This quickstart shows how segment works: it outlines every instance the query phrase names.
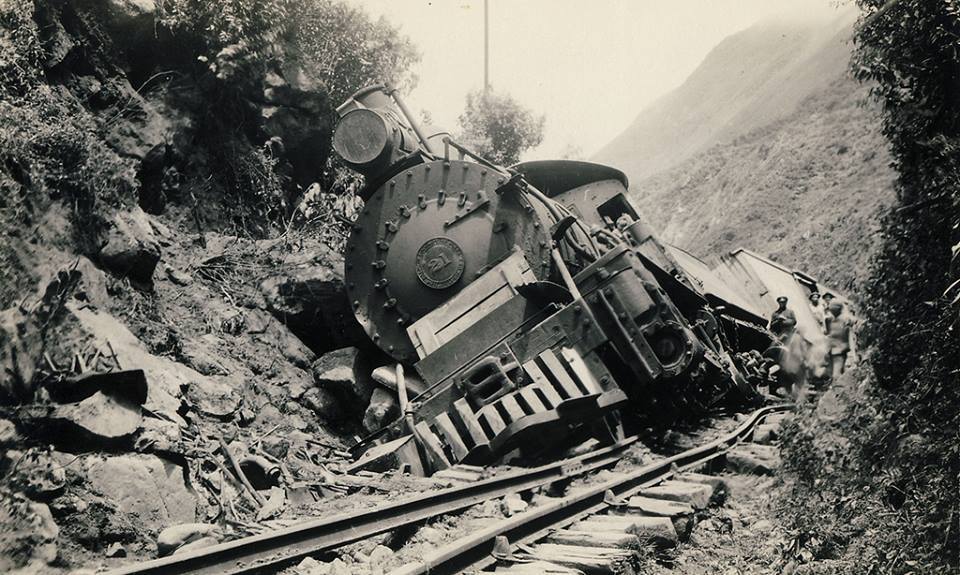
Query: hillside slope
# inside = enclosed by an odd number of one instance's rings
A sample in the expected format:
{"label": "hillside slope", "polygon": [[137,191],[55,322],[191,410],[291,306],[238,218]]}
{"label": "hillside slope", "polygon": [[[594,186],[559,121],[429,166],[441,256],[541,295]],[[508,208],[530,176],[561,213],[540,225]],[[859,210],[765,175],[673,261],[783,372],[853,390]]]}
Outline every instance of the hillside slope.
{"label": "hillside slope", "polygon": [[879,216],[894,199],[893,184],[895,176],[875,105],[866,104],[867,90],[848,75],[853,14],[846,11],[830,22],[815,24],[760,23],[721,42],[683,85],[640,114],[635,122],[600,153],[596,160],[619,167],[631,178],[631,191],[651,223],[667,240],[708,259],[738,247],[748,247],[803,270],[837,288],[853,292],[864,277],[870,256],[878,244]]}
{"label": "hillside slope", "polygon": [[628,128],[598,153],[593,160],[619,167],[635,182],[674,165],[711,146],[761,127],[793,113],[805,98],[826,88],[845,71],[849,55],[849,31],[854,18],[853,11],[845,11],[832,21],[813,23],[767,21],[728,37],[709,53],[702,63],[681,86],[642,111]]}
{"label": "hillside slope", "polygon": [[894,177],[886,141],[880,133],[876,109],[863,106],[866,90],[848,78],[838,78],[826,89],[805,100],[792,115],[744,135],[727,144],[719,144],[669,170],[632,185],[632,190],[647,218],[667,240],[706,258],[743,246],[766,253],[775,259],[802,270],[838,288],[855,292],[859,281],[864,278],[870,256],[879,244],[879,216],[894,199]]}

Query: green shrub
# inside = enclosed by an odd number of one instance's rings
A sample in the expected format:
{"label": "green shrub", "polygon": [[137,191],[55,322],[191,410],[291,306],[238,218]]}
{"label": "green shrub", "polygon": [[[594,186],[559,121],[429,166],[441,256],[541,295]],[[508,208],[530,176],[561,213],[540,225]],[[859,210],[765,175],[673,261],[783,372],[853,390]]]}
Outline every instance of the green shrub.
{"label": "green shrub", "polygon": [[466,145],[481,156],[501,165],[510,165],[518,162],[523,152],[540,144],[543,138],[544,118],[523,107],[508,95],[487,91],[478,90],[468,94],[465,111],[459,118],[461,133],[460,137]]}
{"label": "green shrub", "polygon": [[286,210],[284,179],[277,171],[278,160],[270,153],[269,148],[250,146],[245,140],[232,140],[225,143],[220,152],[228,193],[224,199],[229,205],[232,199],[237,234],[262,238],[269,234],[269,230],[264,227],[272,223],[277,224],[283,221]]}
{"label": "green shrub", "polygon": [[[951,573],[958,564],[960,508],[957,495],[960,473],[960,341],[956,301],[951,302],[948,289],[960,270],[952,268],[960,242],[960,81],[960,51],[960,8],[953,2],[857,0],[864,13],[857,25],[854,71],[859,78],[873,83],[872,93],[883,105],[883,131],[890,143],[897,173],[897,204],[883,220],[883,247],[874,259],[863,302],[866,322],[863,341],[871,347],[868,358],[872,371],[857,393],[847,397],[848,408],[839,421],[827,423],[810,415],[800,417],[784,442],[786,460],[798,479],[784,508],[799,543],[815,558],[840,554],[851,560],[859,573]],[[833,437],[845,441],[844,457],[835,461],[825,451]],[[808,544],[811,537],[828,545],[828,553]]]}
{"label": "green shrub", "polygon": [[[260,144],[265,135],[256,133],[259,118],[256,103],[263,101],[263,90],[268,74],[277,73],[301,90],[315,91],[325,95],[326,108],[315,112],[330,125],[335,124],[335,107],[355,91],[371,83],[388,82],[404,89],[416,83],[408,68],[420,57],[409,41],[384,19],[374,21],[362,11],[335,0],[267,0],[255,3],[244,0],[205,1],[201,0],[162,0],[158,5],[159,22],[171,32],[178,46],[188,50],[199,64],[193,71],[203,91],[204,112],[200,117],[203,145],[223,168],[223,174],[214,170],[213,178],[224,181],[225,203],[237,212],[234,219],[239,232],[266,235],[272,230],[286,230],[298,216],[294,211],[302,192],[286,173],[285,167]],[[330,143],[324,142],[325,149],[316,151],[319,158],[329,157]],[[320,183],[328,193],[327,183]]]}
{"label": "green shrub", "polygon": [[343,254],[350,231],[350,225],[357,217],[364,204],[359,195],[364,183],[363,177],[331,158],[326,167],[327,177],[323,183],[312,186],[302,197],[287,226],[287,231],[317,239],[335,251]]}
{"label": "green shrub", "polygon": [[34,6],[32,2],[13,0],[3,0],[0,4],[0,98],[5,100],[26,97],[42,77],[42,65],[44,58],[43,44],[34,20]]}
{"label": "green shrub", "polygon": [[28,218],[33,208],[42,208],[49,200],[65,201],[75,216],[86,219],[96,216],[100,204],[114,207],[131,202],[136,185],[134,160],[121,157],[107,145],[104,126],[64,89],[44,84],[44,51],[31,2],[4,2],[0,7],[0,220],[5,229],[13,229]]}
{"label": "green shrub", "polygon": [[[39,86],[28,99],[23,99],[16,105],[0,101],[0,152],[6,161],[5,175],[24,184],[29,183],[30,192],[38,197],[65,200],[79,215],[92,213],[99,202],[114,207],[132,202],[135,185],[135,160],[122,158],[106,144],[101,127],[87,112],[74,103],[57,97],[44,86]],[[17,165],[24,175],[20,176],[9,169]]]}

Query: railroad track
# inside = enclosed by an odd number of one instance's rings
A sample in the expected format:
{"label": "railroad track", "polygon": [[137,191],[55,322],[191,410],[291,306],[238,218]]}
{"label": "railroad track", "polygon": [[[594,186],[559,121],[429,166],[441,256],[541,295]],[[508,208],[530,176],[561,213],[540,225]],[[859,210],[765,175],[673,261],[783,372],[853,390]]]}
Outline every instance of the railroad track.
{"label": "railroad track", "polygon": [[[633,437],[587,454],[535,468],[524,470],[421,495],[373,509],[311,521],[256,536],[239,539],[185,553],[126,566],[109,573],[116,575],[190,574],[195,575],[263,573],[275,572],[308,556],[326,553],[355,542],[408,526],[420,524],[429,519],[463,510],[486,501],[586,475],[615,465],[638,438]],[[590,516],[600,516],[627,505],[624,499],[684,471],[704,464],[725,454],[729,449],[750,436],[757,425],[770,415],[785,411],[787,406],[770,406],[753,412],[732,432],[707,444],[639,468],[626,474],[496,523],[439,549],[431,555],[394,571],[396,575],[451,573],[492,568],[502,572],[504,565],[497,566],[505,551],[494,554],[496,542],[508,541],[523,545],[534,543],[549,536],[557,530]],[[615,546],[600,554],[611,564],[620,560]],[[505,568],[524,566],[526,562],[507,559]],[[650,522],[653,530],[666,528],[663,520]]]}
{"label": "railroad track", "polygon": [[[519,574],[554,573],[630,573],[629,564],[642,540],[659,543],[678,539],[674,518],[680,518],[705,507],[722,480],[709,476],[689,473],[725,455],[733,448],[751,437],[757,427],[769,417],[787,410],[789,406],[771,406],[753,412],[733,431],[709,443],[641,467],[609,480],[589,486],[573,494],[539,506],[519,515],[500,521],[438,549],[430,556],[392,571],[389,575],[447,574],[492,570],[497,573]],[[684,481],[670,481],[681,474]],[[519,548],[524,552],[514,555],[512,551]]]}
{"label": "railroad track", "polygon": [[259,535],[239,539],[185,553],[126,566],[110,572],[111,575],[208,574],[243,574],[275,571],[306,556],[326,552],[383,533],[419,523],[431,518],[462,510],[478,503],[572,478],[615,465],[636,440],[634,436],[612,446],[536,468],[496,476],[489,479],[437,491],[357,513],[347,513],[321,520],[310,521]]}

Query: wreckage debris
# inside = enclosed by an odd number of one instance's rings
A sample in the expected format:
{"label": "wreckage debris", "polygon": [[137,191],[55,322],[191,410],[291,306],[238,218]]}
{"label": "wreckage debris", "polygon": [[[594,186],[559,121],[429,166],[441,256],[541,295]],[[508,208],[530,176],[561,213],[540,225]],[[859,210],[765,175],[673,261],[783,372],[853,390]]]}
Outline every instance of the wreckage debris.
{"label": "wreckage debris", "polygon": [[282,254],[282,262],[279,266],[285,273],[266,279],[261,283],[260,290],[266,302],[266,308],[271,313],[316,354],[322,354],[341,347],[366,343],[366,336],[354,317],[346,291],[343,276],[342,256],[331,251],[323,245],[313,249]]}

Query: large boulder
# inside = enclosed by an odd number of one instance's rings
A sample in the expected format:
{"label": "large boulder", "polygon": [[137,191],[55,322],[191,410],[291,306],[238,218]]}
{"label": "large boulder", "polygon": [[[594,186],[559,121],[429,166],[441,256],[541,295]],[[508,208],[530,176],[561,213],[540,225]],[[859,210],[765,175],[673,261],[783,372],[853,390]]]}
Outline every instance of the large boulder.
{"label": "large boulder", "polygon": [[[378,388],[371,374],[382,362],[382,354],[365,348],[355,348],[351,347],[326,353],[314,362],[313,367],[314,378],[318,387],[336,398],[339,409],[339,416],[361,420],[364,416],[375,390]],[[375,414],[371,414],[371,421],[377,418]]]}
{"label": "large boulder", "polygon": [[306,407],[312,410],[315,414],[329,422],[338,422],[343,419],[344,414],[339,407],[339,401],[333,393],[325,389],[314,387],[306,391],[299,399],[300,403]]}
{"label": "large boulder", "polygon": [[121,123],[116,121],[107,123],[107,130],[104,135],[107,143],[123,157],[142,159],[156,146],[162,143],[169,137],[173,122],[168,110],[161,111],[133,88],[127,78],[115,76],[106,79],[98,92],[91,100],[95,108],[100,108],[101,117],[112,112],[110,107],[122,102],[129,110]]}
{"label": "large boulder", "polygon": [[277,269],[282,272],[265,280],[260,285],[268,310],[283,323],[317,355],[343,347],[359,345],[369,340],[357,321],[350,306],[344,283],[342,256],[321,245],[315,245],[308,249],[282,254]]}
{"label": "large boulder", "polygon": [[114,504],[119,512],[133,516],[142,529],[149,532],[157,532],[169,525],[177,523],[190,523],[195,521],[197,506],[196,496],[185,482],[183,468],[156,456],[135,454],[112,456],[88,456],[83,459],[82,470],[89,488]]}
{"label": "large boulder", "polygon": [[63,431],[62,436],[68,437],[73,441],[83,441],[98,445],[110,445],[132,437],[140,427],[142,420],[142,415],[139,405],[124,398],[111,396],[100,391],[80,402],[58,406],[53,411],[52,418]]}
{"label": "large boulder", "polygon": [[276,143],[272,148],[279,148],[279,155],[290,164],[294,181],[305,188],[314,182],[321,181],[324,176],[323,171],[330,148],[329,142],[332,135],[332,107],[328,101],[327,92],[298,67],[289,64],[284,70],[268,73],[264,80],[261,94],[263,99],[258,103],[261,127],[265,135]]}
{"label": "large boulder", "polygon": [[99,259],[103,266],[120,275],[128,277],[132,280],[143,283],[151,283],[155,268],[160,259],[161,249],[149,217],[141,208],[137,207],[127,212],[119,212],[115,215],[107,232],[106,239],[99,252]]}
{"label": "large boulder", "polygon": [[187,366],[165,357],[156,356],[150,353],[139,339],[112,315],[70,302],[66,306],[78,323],[78,327],[92,337],[92,345],[108,358],[114,356],[122,368],[142,368],[148,383],[147,397],[144,406],[154,413],[162,412],[170,419],[177,421],[182,398],[186,389],[187,399],[196,410],[217,417],[225,417],[237,410],[240,400],[240,393],[231,379],[206,376]]}

